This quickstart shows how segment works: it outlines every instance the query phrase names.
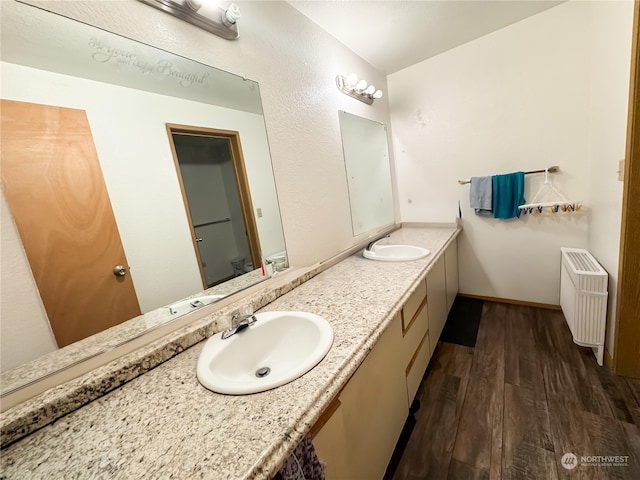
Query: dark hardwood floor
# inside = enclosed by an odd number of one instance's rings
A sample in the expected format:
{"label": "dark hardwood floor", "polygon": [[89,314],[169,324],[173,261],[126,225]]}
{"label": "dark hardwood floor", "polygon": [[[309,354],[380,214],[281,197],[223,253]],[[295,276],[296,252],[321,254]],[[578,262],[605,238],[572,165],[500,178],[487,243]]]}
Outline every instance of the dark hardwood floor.
{"label": "dark hardwood floor", "polygon": [[[532,479],[640,479],[640,381],[614,375],[605,367],[599,367],[590,349],[576,346],[561,312],[485,301],[475,348],[440,342],[417,394],[422,406],[415,414],[415,423],[393,475],[393,480]],[[565,468],[561,462],[567,452],[577,457],[574,469]],[[583,458],[597,456],[621,456],[621,459]],[[616,459],[619,465],[607,464]]]}

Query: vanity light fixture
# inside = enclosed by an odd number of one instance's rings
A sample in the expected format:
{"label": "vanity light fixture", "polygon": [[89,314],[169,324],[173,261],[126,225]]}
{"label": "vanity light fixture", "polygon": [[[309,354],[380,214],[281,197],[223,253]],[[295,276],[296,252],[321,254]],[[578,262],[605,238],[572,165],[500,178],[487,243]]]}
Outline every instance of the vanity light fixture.
{"label": "vanity light fixture", "polygon": [[241,15],[239,7],[235,4],[232,4],[226,9],[216,5],[214,0],[138,0],[141,2],[152,6],[221,37],[230,40],[238,39],[239,35],[237,21]]}
{"label": "vanity light fixture", "polygon": [[352,73],[345,77],[341,75],[336,76],[336,83],[339,90],[345,94],[370,105],[373,104],[373,101],[382,97],[384,93],[380,90],[375,88],[375,86],[367,84],[366,80],[362,79],[358,81],[358,76]]}

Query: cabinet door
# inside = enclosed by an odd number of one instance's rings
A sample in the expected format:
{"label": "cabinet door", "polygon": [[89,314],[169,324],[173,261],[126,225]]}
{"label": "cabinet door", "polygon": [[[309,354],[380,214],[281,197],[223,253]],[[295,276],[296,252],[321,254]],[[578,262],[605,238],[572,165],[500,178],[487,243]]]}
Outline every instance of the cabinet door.
{"label": "cabinet door", "polygon": [[349,479],[382,479],[399,437],[408,414],[405,374],[400,350],[402,342],[400,318],[398,314],[359,368],[347,384],[340,395],[346,449],[350,472]]}
{"label": "cabinet door", "polygon": [[326,466],[325,476],[326,480],[342,480],[350,477],[350,473],[347,460],[347,449],[345,443],[345,437],[342,408],[340,399],[335,399],[327,409],[310,433],[314,447],[319,458]]}
{"label": "cabinet door", "polygon": [[430,271],[427,277],[427,300],[429,323],[429,337],[432,353],[438,341],[447,317],[448,310],[447,305],[446,283],[445,262],[445,256],[441,255]]}
{"label": "cabinet door", "polygon": [[446,287],[447,307],[448,312],[451,308],[459,289],[458,280],[458,267],[457,244],[457,239],[454,239],[447,248],[445,252]]}

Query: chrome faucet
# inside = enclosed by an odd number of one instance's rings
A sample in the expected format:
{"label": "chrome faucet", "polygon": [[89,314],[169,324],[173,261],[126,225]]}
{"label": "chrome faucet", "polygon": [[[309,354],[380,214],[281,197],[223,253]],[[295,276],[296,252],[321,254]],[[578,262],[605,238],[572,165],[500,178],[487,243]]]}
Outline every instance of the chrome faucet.
{"label": "chrome faucet", "polygon": [[377,243],[384,239],[389,238],[390,238],[390,234],[389,234],[369,243],[366,248],[367,251],[371,251],[375,246]]}
{"label": "chrome faucet", "polygon": [[255,316],[253,312],[249,313],[241,313],[237,311],[232,314],[232,327],[224,331],[221,336],[221,339],[224,340],[242,331],[257,322],[257,318]]}

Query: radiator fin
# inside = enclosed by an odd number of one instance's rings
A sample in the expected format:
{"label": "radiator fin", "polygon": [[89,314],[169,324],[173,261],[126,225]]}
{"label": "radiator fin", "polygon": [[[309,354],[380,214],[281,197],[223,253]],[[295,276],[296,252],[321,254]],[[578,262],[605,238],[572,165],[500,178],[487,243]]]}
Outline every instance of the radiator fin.
{"label": "radiator fin", "polygon": [[588,253],[584,252],[569,251],[566,254],[569,260],[572,264],[573,269],[578,273],[589,272],[600,272],[602,268],[595,264],[594,260],[592,258]]}

